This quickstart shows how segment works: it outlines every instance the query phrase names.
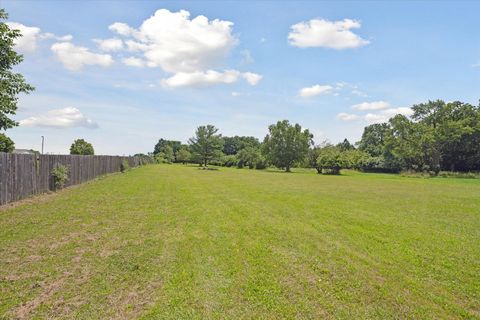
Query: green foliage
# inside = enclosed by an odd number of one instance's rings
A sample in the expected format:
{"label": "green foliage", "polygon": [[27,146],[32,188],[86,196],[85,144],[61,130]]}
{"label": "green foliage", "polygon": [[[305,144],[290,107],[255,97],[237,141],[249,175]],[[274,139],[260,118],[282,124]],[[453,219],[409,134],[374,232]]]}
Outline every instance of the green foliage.
{"label": "green foliage", "polygon": [[402,115],[398,115],[390,119],[388,123],[377,124],[366,127],[359,143],[359,149],[366,152],[372,156],[379,167],[375,168],[382,170],[411,170],[437,173],[441,170],[476,171],[480,170],[480,107],[458,101],[447,103],[441,100],[437,100],[412,106],[413,114],[411,120]]}
{"label": "green foliage", "polygon": [[125,160],[122,160],[120,167],[120,171],[123,173],[129,170],[130,168],[130,166],[127,160],[123,159]]}
{"label": "green foliage", "polygon": [[66,181],[68,181],[69,177],[69,169],[67,166],[63,165],[58,165],[53,168],[53,169],[51,173],[54,180],[55,188],[55,190],[62,189],[64,186]]}
{"label": "green foliage", "polygon": [[304,160],[308,153],[309,148],[313,143],[313,135],[306,129],[302,131],[302,128],[299,124],[291,125],[288,120],[283,120],[269,126],[269,133],[265,138],[262,147],[262,152],[268,162],[279,168],[285,169],[288,173],[295,164],[300,163]]}
{"label": "green foliage", "polygon": [[0,152],[4,152],[9,153],[14,151],[15,147],[14,142],[8,137],[4,134],[1,134],[0,132]]}
{"label": "green foliage", "polygon": [[184,164],[190,161],[192,156],[187,146],[183,146],[177,151],[176,160],[176,161]]}
{"label": "green foliage", "polygon": [[325,174],[335,174],[335,175],[339,174],[341,169],[347,167],[345,160],[342,153],[339,148],[331,145],[326,145],[318,150],[317,165],[321,172]]}
{"label": "green foliage", "polygon": [[10,118],[16,114],[18,99],[18,94],[23,93],[28,94],[34,90],[34,87],[26,83],[24,77],[19,73],[15,73],[12,71],[14,67],[23,61],[23,56],[14,52],[14,44],[16,39],[22,36],[19,30],[13,30],[4,22],[8,17],[8,15],[4,9],[0,9],[0,130],[5,130],[18,125],[19,124]]}
{"label": "green foliage", "polygon": [[249,136],[236,136],[232,137],[223,137],[224,142],[223,153],[227,155],[235,155],[241,150],[247,147],[252,147],[256,148],[260,147],[260,143],[257,138]]}
{"label": "green foliage", "polygon": [[348,139],[345,138],[343,142],[337,144],[336,146],[341,152],[345,151],[354,150],[355,148],[355,146],[351,144],[348,140]]}
{"label": "green foliage", "polygon": [[265,160],[261,153],[260,149],[258,148],[249,146],[240,150],[237,154],[237,161],[238,159],[237,165],[241,163],[240,167],[248,166],[250,170],[251,169],[256,168],[258,163],[258,167],[262,167],[265,162]]}
{"label": "green foliage", "polygon": [[[181,161],[177,159],[177,153],[180,149],[182,146],[181,142],[179,141],[170,140],[166,140],[162,138],[157,143],[154,148],[154,155],[161,153],[167,154],[168,160],[168,161],[173,162],[181,162]],[[172,157],[170,159],[170,155],[171,153]]]}
{"label": "green foliage", "polygon": [[201,165],[208,166],[209,161],[211,161],[215,159],[219,159],[222,155],[222,150],[224,142],[220,134],[217,134],[218,130],[215,126],[211,125],[201,126],[197,128],[195,136],[189,139],[189,144],[193,155],[193,159]]}
{"label": "green foliage", "polygon": [[238,162],[237,157],[234,155],[225,155],[223,158],[223,166],[228,167],[236,166]]}
{"label": "green foliage", "polygon": [[158,163],[171,163],[175,160],[174,158],[173,149],[170,145],[166,145],[162,147],[162,151],[158,152],[160,153],[155,154],[155,158]]}
{"label": "green foliage", "polygon": [[75,155],[94,155],[94,149],[91,143],[89,143],[83,139],[76,139],[72,144],[70,148],[70,154]]}

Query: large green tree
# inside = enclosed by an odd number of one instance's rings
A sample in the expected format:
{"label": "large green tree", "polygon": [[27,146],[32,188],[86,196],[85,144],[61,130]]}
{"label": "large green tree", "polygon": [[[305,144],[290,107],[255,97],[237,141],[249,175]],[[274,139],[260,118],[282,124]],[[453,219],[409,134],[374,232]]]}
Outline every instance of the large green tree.
{"label": "large green tree", "polygon": [[170,147],[173,154],[173,160],[171,160],[177,162],[177,153],[181,146],[182,145],[180,141],[170,140],[168,140],[161,138],[157,143],[154,148],[154,155],[158,155],[156,154],[161,153],[167,154],[165,153],[170,153]]}
{"label": "large green tree", "polygon": [[224,145],[223,150],[224,154],[229,155],[235,155],[241,150],[247,147],[259,148],[260,144],[260,143],[258,139],[254,137],[250,136],[234,136],[232,137],[223,137],[224,141]]}
{"label": "large green tree", "polygon": [[88,142],[83,139],[76,139],[72,144],[70,148],[70,154],[75,155],[94,155],[94,149],[91,143]]}
{"label": "large green tree", "polygon": [[18,96],[21,92],[27,94],[34,90],[34,87],[26,83],[26,82],[22,74],[13,72],[14,67],[23,61],[23,56],[15,52],[14,49],[15,39],[16,39],[22,36],[19,30],[11,29],[5,22],[8,16],[4,9],[0,9],[0,130],[5,130],[18,125],[18,123],[10,118],[16,113],[18,100]]}
{"label": "large green tree", "polygon": [[313,143],[313,136],[308,129],[302,130],[302,128],[299,124],[291,125],[288,120],[283,120],[269,126],[269,133],[265,138],[262,146],[262,150],[268,162],[279,168],[285,169],[285,171],[290,172],[290,169],[297,163],[304,161],[308,153],[309,148]]}
{"label": "large green tree", "polygon": [[209,161],[216,159],[222,156],[222,152],[224,141],[221,135],[217,133],[218,129],[214,125],[199,126],[196,131],[195,136],[189,139],[189,145],[194,157],[198,162],[199,164],[203,164],[204,166],[208,166]]}

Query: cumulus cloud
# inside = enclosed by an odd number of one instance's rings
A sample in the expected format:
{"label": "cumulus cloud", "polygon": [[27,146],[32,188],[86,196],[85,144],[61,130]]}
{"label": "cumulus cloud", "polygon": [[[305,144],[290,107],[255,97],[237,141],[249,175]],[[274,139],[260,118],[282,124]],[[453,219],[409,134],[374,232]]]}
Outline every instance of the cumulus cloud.
{"label": "cumulus cloud", "polygon": [[359,116],[355,114],[349,114],[344,112],[337,114],[337,119],[343,121],[351,121],[355,120],[359,118]]}
{"label": "cumulus cloud", "polygon": [[237,40],[232,34],[233,22],[216,19],[211,20],[201,15],[191,19],[188,11],[171,12],[165,9],[160,9],[151,17],[143,22],[138,30],[131,27],[124,23],[114,23],[108,28],[120,35],[133,38],[127,43],[128,49],[142,51],[149,66],[160,67],[165,71],[173,73],[182,72],[195,72],[215,67],[223,61],[233,47],[237,44]]}
{"label": "cumulus cloud", "polygon": [[134,57],[129,57],[122,60],[122,61],[125,65],[135,67],[143,67],[145,66],[145,62],[142,59]]}
{"label": "cumulus cloud", "polygon": [[[142,23],[138,29],[121,22],[116,22],[109,26],[110,30],[123,37],[126,50],[130,52],[134,52],[136,56],[123,59],[123,63],[130,66],[141,67],[159,68],[173,75],[160,81],[164,87],[174,88],[192,86],[197,87],[218,84],[227,84],[236,82],[240,77],[245,79],[250,85],[256,85],[262,79],[261,75],[250,72],[242,72],[235,70],[217,71],[213,69],[221,66],[233,47],[237,45],[238,39],[232,34],[233,22],[216,19],[210,20],[202,15],[192,18],[189,12],[184,10],[173,12],[166,9],[160,9]],[[252,63],[253,59],[248,50],[243,50],[241,54],[245,63]]]}
{"label": "cumulus cloud", "polygon": [[55,34],[48,32],[47,33],[43,33],[40,35],[40,39],[53,39],[59,41],[71,41],[73,38],[73,36],[69,34],[64,36],[56,36]]}
{"label": "cumulus cloud", "polygon": [[310,87],[306,87],[299,90],[299,95],[304,98],[314,97],[319,95],[331,93],[334,88],[332,86],[328,85],[315,85]]}
{"label": "cumulus cloud", "polygon": [[291,26],[291,31],[288,36],[288,40],[291,45],[302,48],[313,47],[322,47],[331,48],[339,50],[359,47],[369,44],[368,40],[363,39],[350,30],[357,29],[361,27],[361,23],[356,20],[346,19],[339,21],[331,21],[323,19],[314,19],[298,23]]}
{"label": "cumulus cloud", "polygon": [[413,110],[411,108],[407,107],[401,107],[397,108],[391,108],[383,110],[377,113],[369,113],[364,116],[364,118],[367,122],[372,123],[381,123],[386,122],[392,117],[398,114],[401,114],[406,116],[410,116],[413,114]]}
{"label": "cumulus cloud", "polygon": [[390,105],[388,102],[382,101],[376,101],[372,102],[365,102],[358,104],[353,105],[352,108],[352,109],[361,111],[372,110],[378,110],[385,109],[390,107]]}
{"label": "cumulus cloud", "polygon": [[258,74],[250,72],[246,72],[242,74],[242,76],[250,85],[254,86],[258,84],[258,83],[262,78],[262,76]]}
{"label": "cumulus cloud", "polygon": [[262,76],[251,72],[242,73],[236,70],[227,70],[220,72],[213,70],[206,70],[208,71],[184,72],[179,72],[168,78],[161,80],[162,86],[169,88],[192,87],[204,87],[219,84],[229,84],[237,82],[240,77],[244,78],[250,85],[254,86],[261,80]]}
{"label": "cumulus cloud", "polygon": [[99,125],[92,120],[84,116],[77,108],[71,107],[59,109],[55,109],[48,111],[45,115],[34,116],[20,121],[20,126],[41,127],[68,128],[74,127],[97,128]]}
{"label": "cumulus cloud", "polygon": [[119,51],[123,49],[123,42],[121,39],[115,38],[111,38],[109,39],[94,39],[93,41],[98,44],[97,45],[100,50],[107,52],[112,52]]}
{"label": "cumulus cloud", "polygon": [[6,22],[10,29],[15,29],[21,32],[22,36],[15,39],[15,47],[19,52],[24,53],[29,53],[35,51],[37,44],[37,40],[39,39],[41,30],[37,27],[32,27],[26,26],[20,23],[14,22]]}
{"label": "cumulus cloud", "polygon": [[64,67],[72,71],[77,71],[81,69],[86,65],[98,65],[103,67],[107,67],[113,64],[113,59],[111,55],[107,54],[98,54],[90,52],[88,48],[76,46],[69,42],[60,42],[52,45],[51,50],[55,53],[57,57],[62,63]]}

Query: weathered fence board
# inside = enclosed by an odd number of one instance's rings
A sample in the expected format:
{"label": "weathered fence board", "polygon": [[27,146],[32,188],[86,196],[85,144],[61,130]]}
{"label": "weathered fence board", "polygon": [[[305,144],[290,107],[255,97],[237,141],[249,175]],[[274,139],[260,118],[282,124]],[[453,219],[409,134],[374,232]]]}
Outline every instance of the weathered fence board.
{"label": "weathered fence board", "polygon": [[82,183],[93,179],[101,175],[120,171],[122,161],[127,161],[130,167],[135,167],[150,162],[147,158],[135,157],[111,156],[56,155],[8,154],[10,153],[0,153],[0,205],[20,200],[32,195],[54,190],[55,186],[55,182],[51,172],[57,165],[66,165],[69,169],[69,179],[64,186],[70,186]]}

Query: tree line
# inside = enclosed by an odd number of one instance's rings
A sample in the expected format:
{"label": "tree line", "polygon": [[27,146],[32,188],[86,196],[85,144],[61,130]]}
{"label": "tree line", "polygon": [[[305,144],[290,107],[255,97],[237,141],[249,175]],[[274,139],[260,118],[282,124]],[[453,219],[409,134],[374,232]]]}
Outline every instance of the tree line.
{"label": "tree line", "polygon": [[335,145],[325,141],[319,145],[314,145],[313,136],[308,129],[304,129],[298,124],[290,124],[288,120],[279,121],[269,126],[268,133],[262,141],[250,136],[222,136],[214,125],[199,126],[186,145],[176,141],[160,139],[155,146],[153,154],[157,162],[197,163],[202,166],[215,165],[244,167],[262,169],[272,165],[288,172],[294,167],[304,167],[315,168],[318,173],[331,174],[338,174],[341,169],[355,169],[368,172],[397,172],[408,170],[436,175],[441,171],[457,171],[464,172],[480,170],[480,107],[458,101],[446,103],[442,99],[414,105],[412,118],[401,115],[396,115],[384,123],[373,124],[364,128],[361,140],[352,145],[347,139]]}
{"label": "tree line", "polygon": [[[268,127],[269,132],[261,143],[257,138],[244,136],[224,137],[218,133],[218,129],[214,125],[199,126],[194,136],[185,144],[175,141],[160,139],[155,146],[153,154],[158,162],[186,162],[198,163],[204,166],[209,164],[255,168],[262,169],[272,165],[288,171],[293,167],[307,167],[314,168],[320,173],[338,174],[342,168],[351,168],[366,171],[398,172],[404,170],[420,171],[436,174],[440,171],[480,171],[480,107],[459,101],[447,102],[438,100],[414,105],[412,116],[396,115],[384,123],[370,125],[365,127],[360,141],[353,145],[346,139],[341,143],[334,145],[327,142],[314,146],[312,134],[298,124],[291,125],[286,119]],[[23,61],[23,56],[14,51],[15,40],[22,35],[20,31],[11,29],[5,22],[8,16],[4,9],[0,10],[0,132],[18,125],[12,118],[16,113],[19,93],[30,94],[35,88],[27,83],[22,75],[12,70]],[[70,154],[94,154],[93,146],[81,138],[72,143]],[[13,152],[15,143],[4,134],[0,134],[0,152]]]}

